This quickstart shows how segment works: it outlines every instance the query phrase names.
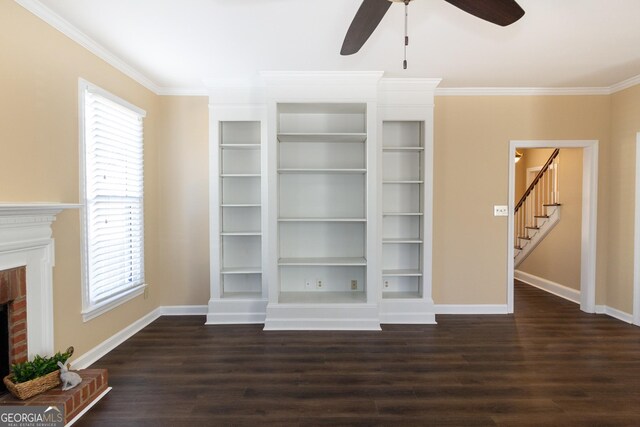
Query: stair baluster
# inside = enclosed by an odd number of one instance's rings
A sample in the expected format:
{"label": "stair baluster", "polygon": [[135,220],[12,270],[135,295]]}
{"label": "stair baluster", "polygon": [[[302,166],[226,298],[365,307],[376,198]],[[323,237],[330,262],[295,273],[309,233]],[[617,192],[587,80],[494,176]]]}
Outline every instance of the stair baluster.
{"label": "stair baluster", "polygon": [[516,256],[521,249],[530,241],[532,236],[539,231],[539,219],[547,219],[547,208],[553,206],[559,206],[559,178],[558,174],[559,158],[559,149],[555,149],[545,164],[538,173],[516,205],[514,211],[514,246],[516,250]]}

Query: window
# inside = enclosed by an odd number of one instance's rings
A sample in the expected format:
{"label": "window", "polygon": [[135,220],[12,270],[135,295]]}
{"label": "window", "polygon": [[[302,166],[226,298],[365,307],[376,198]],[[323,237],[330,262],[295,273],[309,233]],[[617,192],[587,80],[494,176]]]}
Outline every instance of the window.
{"label": "window", "polygon": [[145,112],[136,107],[85,81],[80,80],[80,124],[82,191],[84,205],[83,224],[83,273],[84,279],[83,294],[83,319],[87,321],[144,292],[143,173],[143,120]]}

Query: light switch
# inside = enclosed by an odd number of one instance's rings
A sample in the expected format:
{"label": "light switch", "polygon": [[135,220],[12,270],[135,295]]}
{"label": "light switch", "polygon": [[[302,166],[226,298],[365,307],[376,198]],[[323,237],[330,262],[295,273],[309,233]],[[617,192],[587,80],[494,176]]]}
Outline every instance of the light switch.
{"label": "light switch", "polygon": [[494,205],[494,216],[508,216],[508,206],[504,205]]}

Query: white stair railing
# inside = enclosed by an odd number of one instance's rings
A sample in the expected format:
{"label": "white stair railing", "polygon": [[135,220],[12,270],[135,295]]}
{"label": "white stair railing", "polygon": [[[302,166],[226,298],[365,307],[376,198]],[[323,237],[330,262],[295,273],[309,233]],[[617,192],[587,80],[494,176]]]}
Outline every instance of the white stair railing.
{"label": "white stair railing", "polygon": [[543,167],[538,173],[517,204],[515,208],[514,217],[514,246],[516,250],[516,257],[522,249],[528,245],[534,235],[539,231],[541,226],[549,216],[548,208],[560,206],[559,195],[559,149],[555,149]]}

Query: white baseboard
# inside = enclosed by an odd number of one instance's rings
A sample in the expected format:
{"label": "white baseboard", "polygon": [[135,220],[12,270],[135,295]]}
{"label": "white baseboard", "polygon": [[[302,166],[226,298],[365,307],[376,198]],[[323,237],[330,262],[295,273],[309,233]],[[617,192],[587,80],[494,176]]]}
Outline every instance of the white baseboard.
{"label": "white baseboard", "polygon": [[555,295],[575,303],[580,304],[580,291],[574,289],[558,283],[534,275],[518,270],[514,270],[514,278],[527,284],[538,288]]}
{"label": "white baseboard", "polygon": [[611,307],[603,305],[595,305],[595,312],[598,314],[605,314],[609,316],[627,323],[633,324],[633,315]]}
{"label": "white baseboard", "polygon": [[463,314],[467,315],[488,314],[508,314],[508,308],[507,304],[434,304],[435,314]]}
{"label": "white baseboard", "polygon": [[205,305],[185,305],[181,306],[160,306],[160,315],[176,316],[189,315],[207,315],[208,311],[208,307]]}
{"label": "white baseboard", "polygon": [[85,369],[114,349],[116,347],[150,324],[161,316],[166,315],[205,315],[207,312],[207,306],[160,306],[107,339],[103,342],[77,358],[71,364],[73,369]]}
{"label": "white baseboard", "polygon": [[154,321],[160,316],[161,308],[159,307],[131,324],[104,341],[100,344],[90,350],[74,360],[71,364],[73,369],[85,369],[92,365],[95,362],[132,336]]}
{"label": "white baseboard", "polygon": [[[554,282],[517,270],[514,273],[514,278],[532,286],[533,286],[577,304],[581,304],[580,297],[580,292],[576,290]],[[595,314],[604,314],[627,323],[633,324],[633,315],[605,305],[595,305]]]}

